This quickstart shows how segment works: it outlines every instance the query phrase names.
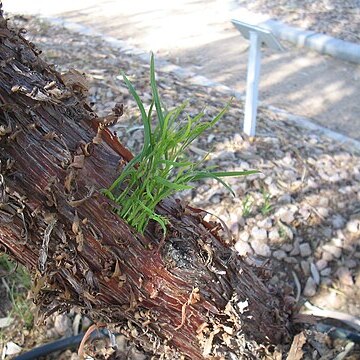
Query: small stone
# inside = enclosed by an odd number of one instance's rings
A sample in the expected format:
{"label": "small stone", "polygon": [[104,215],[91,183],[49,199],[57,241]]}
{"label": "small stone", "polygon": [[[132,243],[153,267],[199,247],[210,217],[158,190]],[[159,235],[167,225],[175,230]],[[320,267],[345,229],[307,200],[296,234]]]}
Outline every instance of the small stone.
{"label": "small stone", "polygon": [[[5,347],[2,352],[3,352],[4,355],[15,355],[21,352],[22,350],[22,348],[18,345],[15,343],[11,341],[10,341],[6,343]],[[4,357],[5,359],[5,356]]]}
{"label": "small stone", "polygon": [[257,227],[254,227],[251,231],[251,235],[254,239],[259,241],[263,241],[267,239],[267,231],[265,229],[261,229]]}
{"label": "small stone", "polygon": [[357,266],[357,262],[356,261],[352,259],[347,259],[349,260],[344,261],[344,264],[347,268],[352,269],[350,268],[355,268]]}
{"label": "small stone", "polygon": [[324,270],[322,269],[326,268],[327,264],[327,261],[323,259],[319,259],[316,263],[316,266],[319,271]]}
{"label": "small stone", "polygon": [[269,218],[267,218],[263,220],[258,222],[257,225],[260,229],[261,228],[268,230],[271,229],[272,225],[272,220]]}
{"label": "small stone", "polygon": [[330,276],[332,271],[330,267],[328,267],[324,269],[320,272],[321,276]]}
{"label": "small stone", "polygon": [[275,197],[281,194],[282,192],[274,183],[270,183],[268,186],[268,191],[270,195]]}
{"label": "small stone", "polygon": [[60,314],[56,316],[54,320],[54,328],[59,335],[62,336],[66,334],[67,332],[71,331],[72,326],[71,325],[71,321],[66,314]]}
{"label": "small stone", "polygon": [[98,88],[96,87],[90,87],[88,91],[89,95],[92,96],[90,95],[94,95],[98,92]]}
{"label": "small stone", "polygon": [[322,277],[321,280],[321,285],[330,286],[332,285],[332,279],[328,277]]}
{"label": "small stone", "polygon": [[231,223],[229,227],[230,232],[234,235],[235,238],[237,238],[237,235],[239,231],[239,227],[238,223],[232,222]]}
{"label": "small stone", "polygon": [[355,284],[357,288],[360,288],[360,273],[359,271],[356,275],[355,273]]}
{"label": "small stone", "polygon": [[303,243],[299,245],[300,253],[301,257],[307,257],[311,255],[312,254],[312,250],[309,244],[307,243]]}
{"label": "small stone", "polygon": [[313,278],[311,277],[310,276],[307,280],[305,287],[303,292],[304,296],[309,297],[311,297],[315,295],[316,293],[317,286]]}
{"label": "small stone", "polygon": [[277,250],[273,252],[273,257],[278,260],[279,260],[279,261],[283,259],[287,256],[285,251],[283,250]]}
{"label": "small stone", "polygon": [[311,214],[309,210],[304,208],[300,208],[299,213],[301,216],[303,220],[307,220],[310,216]]}
{"label": "small stone", "polygon": [[207,143],[210,143],[208,144],[212,143],[212,142],[215,138],[216,137],[215,134],[210,134],[207,139]]}
{"label": "small stone", "polygon": [[264,183],[267,185],[271,184],[272,182],[273,184],[273,178],[271,177],[267,177],[264,179]]}
{"label": "small stone", "polygon": [[253,253],[253,251],[250,245],[246,242],[240,240],[236,242],[234,246],[235,250],[237,251],[240,256],[244,256],[244,257],[248,255],[252,255]]}
{"label": "small stone", "polygon": [[240,216],[239,215],[238,220],[239,225],[241,228],[245,228],[244,227],[246,224],[244,217]]}
{"label": "small stone", "polygon": [[50,328],[52,329],[47,329],[46,332],[46,338],[53,338],[58,336],[58,334],[55,330],[54,328]]}
{"label": "small stone", "polygon": [[339,248],[342,248],[343,246],[343,240],[339,238],[332,238],[331,240],[331,244]]}
{"label": "small stone", "polygon": [[333,256],[333,255],[327,252],[323,252],[322,255],[322,259],[326,261],[327,262],[328,262],[332,261],[334,257]]}
{"label": "small stone", "polygon": [[300,264],[301,266],[302,272],[303,272],[305,276],[309,276],[310,274],[310,266],[308,261],[302,260]]}
{"label": "small stone", "polygon": [[289,243],[286,243],[282,245],[281,248],[282,249],[287,252],[291,252],[293,249],[293,245]]}
{"label": "small stone", "polygon": [[327,207],[329,205],[329,201],[328,197],[322,196],[318,198],[318,202],[317,204],[318,206]]}
{"label": "small stone", "polygon": [[322,227],[320,231],[321,231],[321,233],[324,237],[325,238],[329,238],[331,237],[333,233],[333,229],[330,228],[332,227]]}
{"label": "small stone", "polygon": [[244,241],[242,242],[246,242],[248,241],[250,236],[248,232],[244,230],[245,231],[242,231],[239,235],[239,240]]}
{"label": "small stone", "polygon": [[290,253],[291,256],[296,256],[300,254],[300,246],[299,239],[296,239],[293,244],[293,249]]}
{"label": "small stone", "polygon": [[290,194],[283,194],[283,195],[279,197],[277,202],[280,204],[290,204],[292,202],[292,198]]}
{"label": "small stone", "polygon": [[294,235],[292,231],[289,226],[283,225],[282,225],[280,229],[280,236],[285,239],[293,240]]}
{"label": "small stone", "polygon": [[255,253],[260,256],[269,257],[271,256],[271,252],[270,247],[266,244],[260,241],[256,240],[252,240],[251,243],[251,245]]}
{"label": "small stone", "polygon": [[294,216],[293,212],[286,208],[281,208],[277,213],[277,217],[278,215],[281,221],[282,222],[287,224],[291,224],[294,220]]}
{"label": "small stone", "polygon": [[230,214],[229,225],[230,231],[234,236],[237,239],[239,235],[240,227],[238,215],[236,212],[231,212]]}
{"label": "small stone", "polygon": [[[313,178],[309,177],[309,179],[307,181],[307,187],[310,189],[316,189],[320,186],[319,185]],[[312,163],[315,165],[316,165],[316,162]]]}
{"label": "small stone", "polygon": [[288,182],[290,183],[296,181],[297,177],[297,175],[295,171],[289,170],[284,170],[282,175],[287,181]]}
{"label": "small stone", "polygon": [[287,257],[283,260],[287,263],[292,264],[297,264],[298,262],[296,258],[292,257]]}
{"label": "small stone", "polygon": [[322,207],[317,207],[317,209],[316,209],[318,214],[324,218],[327,218],[329,214],[329,212],[328,208]]}
{"label": "small stone", "polygon": [[343,201],[339,201],[337,204],[338,209],[342,210],[343,209],[347,208],[348,205],[347,202]]}
{"label": "small stone", "polygon": [[212,196],[210,200],[211,203],[215,204],[219,204],[221,201],[221,196],[218,194],[216,194]]}
{"label": "small stone", "polygon": [[320,283],[320,275],[318,270],[314,263],[310,263],[310,271],[313,278],[316,284],[319,285]]}
{"label": "small stone", "polygon": [[340,240],[344,240],[346,238],[344,232],[343,233],[342,229],[338,229],[337,231],[336,229],[336,234],[337,238],[342,239]]}
{"label": "small stone", "polygon": [[333,245],[329,244],[324,244],[326,245],[323,245],[322,249],[337,258],[341,258],[340,257],[342,253],[342,249]]}
{"label": "small stone", "polygon": [[236,158],[234,152],[230,151],[229,151],[223,150],[225,151],[221,151],[217,156],[217,159],[220,160],[236,160]]}
{"label": "small stone", "polygon": [[348,222],[346,225],[346,229],[351,233],[355,234],[360,233],[360,219],[353,219],[349,221]]}
{"label": "small stone", "polygon": [[332,227],[335,229],[339,229],[343,228],[345,224],[345,220],[341,215],[337,214],[332,217]]}
{"label": "small stone", "polygon": [[350,270],[348,268],[344,267],[340,267],[336,272],[336,276],[337,276],[342,285],[348,286],[352,286],[354,285],[354,281]]}
{"label": "small stone", "polygon": [[14,318],[8,316],[6,317],[0,318],[0,329],[1,329],[5,328],[9,326],[13,323],[14,319]]}
{"label": "small stone", "polygon": [[294,158],[292,158],[291,154],[287,153],[285,157],[282,160],[283,163],[287,165],[293,165],[294,161]]}
{"label": "small stone", "polygon": [[271,242],[275,243],[279,241],[280,240],[280,236],[278,230],[276,229],[274,229],[269,232],[269,238]]}

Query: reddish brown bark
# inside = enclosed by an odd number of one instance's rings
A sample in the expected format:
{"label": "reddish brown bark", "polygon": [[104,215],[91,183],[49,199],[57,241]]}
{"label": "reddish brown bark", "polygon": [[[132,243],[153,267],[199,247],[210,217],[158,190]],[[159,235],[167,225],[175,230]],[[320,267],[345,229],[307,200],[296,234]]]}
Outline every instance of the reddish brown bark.
{"label": "reddish brown bark", "polygon": [[1,150],[0,205],[0,243],[6,251],[32,271],[34,278],[34,300],[45,315],[77,306],[92,317],[95,321],[122,324],[123,331],[146,349],[159,353],[167,353],[169,358],[177,358],[182,354],[191,359],[203,359],[206,354],[214,355],[231,351],[248,357],[254,343],[277,343],[285,341],[289,335],[288,325],[289,317],[283,299],[254,274],[254,270],[224,244],[218,234],[218,225],[210,225],[204,221],[201,213],[172,199],[165,200],[159,209],[170,221],[167,239],[162,247],[158,248],[161,231],[152,223],[143,237],[112,212],[113,205],[98,191],[108,186],[118,176],[120,163],[132,156],[107,129],[98,132],[99,121],[84,100],[84,87],[77,75],[62,76],[39,58],[34,47],[17,34],[8,30],[6,21],[1,17],[0,32],[0,146]]}

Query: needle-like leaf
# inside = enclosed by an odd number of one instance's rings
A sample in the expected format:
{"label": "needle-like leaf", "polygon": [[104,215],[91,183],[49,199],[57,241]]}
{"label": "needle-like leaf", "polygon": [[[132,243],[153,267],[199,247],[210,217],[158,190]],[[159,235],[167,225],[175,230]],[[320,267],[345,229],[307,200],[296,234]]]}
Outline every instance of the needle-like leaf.
{"label": "needle-like leaf", "polygon": [[[182,104],[169,111],[163,109],[156,83],[154,58],[152,54],[150,70],[150,81],[153,98],[147,114],[143,104],[133,85],[123,72],[123,78],[140,111],[144,130],[144,143],[141,152],[132,159],[122,170],[121,174],[108,189],[103,190],[104,194],[117,203],[116,212],[140,232],[144,231],[150,219],[159,223],[165,234],[168,221],[165,217],[156,212],[156,207],[161,200],[177,192],[193,188],[193,182],[209,178],[220,182],[234,195],[233,189],[222,179],[226,177],[250,175],[256,173],[256,170],[226,172],[222,171],[214,171],[214,166],[204,167],[206,157],[199,161],[193,161],[189,160],[186,152],[191,143],[205,131],[214,126],[224,116],[230,105],[230,101],[215,118],[210,121],[202,121],[206,113],[202,111],[194,117],[184,113],[187,103]],[[158,123],[153,130],[151,126],[153,106],[155,106]]]}

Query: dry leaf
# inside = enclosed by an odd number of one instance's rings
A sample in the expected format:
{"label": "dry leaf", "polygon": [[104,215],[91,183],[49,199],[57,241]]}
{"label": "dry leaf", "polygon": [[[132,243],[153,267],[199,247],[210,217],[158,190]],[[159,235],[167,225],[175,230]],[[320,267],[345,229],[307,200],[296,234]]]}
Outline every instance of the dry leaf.
{"label": "dry leaf", "polygon": [[77,91],[83,92],[88,90],[88,83],[84,75],[82,74],[78,71],[74,69],[70,69],[69,71],[61,75],[61,78],[66,87],[69,87]]}

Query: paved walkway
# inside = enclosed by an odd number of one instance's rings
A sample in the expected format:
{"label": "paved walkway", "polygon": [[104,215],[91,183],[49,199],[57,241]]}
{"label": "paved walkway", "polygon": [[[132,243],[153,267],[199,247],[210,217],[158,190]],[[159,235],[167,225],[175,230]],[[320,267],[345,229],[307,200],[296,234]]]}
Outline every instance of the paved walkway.
{"label": "paved walkway", "polygon": [[[161,57],[215,81],[220,82],[241,92],[245,92],[245,86],[248,52],[248,44],[233,27],[229,20],[236,15],[237,8],[236,1],[214,0],[179,0],[175,3],[164,0],[151,1],[143,0],[86,0],[56,2],[40,0],[3,0],[4,11],[35,13],[46,16],[61,16],[68,20],[92,27],[105,34],[116,37],[145,50],[152,50]],[[265,48],[263,53],[260,92],[260,99],[265,104],[281,108],[293,114],[311,118],[316,123],[354,138],[360,140],[360,66],[285,44],[287,50],[283,53],[274,53]]]}

